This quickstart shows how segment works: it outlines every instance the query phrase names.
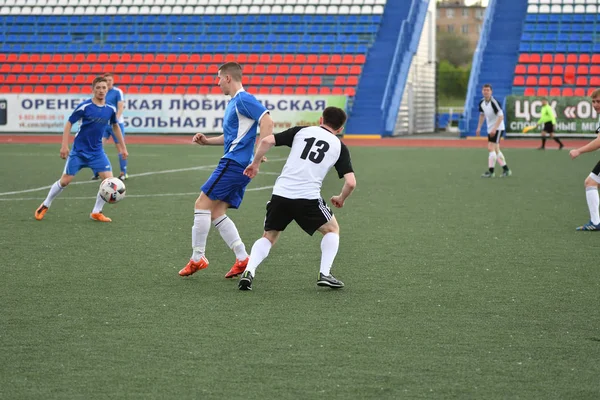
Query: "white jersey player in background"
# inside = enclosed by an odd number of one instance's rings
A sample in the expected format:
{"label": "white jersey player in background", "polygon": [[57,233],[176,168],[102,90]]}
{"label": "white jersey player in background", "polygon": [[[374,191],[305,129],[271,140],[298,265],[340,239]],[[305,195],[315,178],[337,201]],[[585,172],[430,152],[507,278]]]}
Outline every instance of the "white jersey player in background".
{"label": "white jersey player in background", "polygon": [[291,221],[296,221],[301,228],[311,236],[316,230],[323,234],[321,245],[322,257],[317,285],[338,288],[344,287],[344,283],[331,275],[331,268],[339,247],[339,227],[335,217],[321,196],[321,188],[323,180],[331,168],[335,167],[339,177],[345,180],[341,193],[330,198],[332,203],[337,208],[343,207],[345,201],[356,187],[356,179],[352,168],[349,151],[336,135],[341,132],[347,117],[343,109],[335,107],[326,107],[320,119],[320,126],[296,127],[262,139],[257,148],[254,160],[243,173],[253,179],[259,171],[260,161],[272,146],[290,146],[291,150],[284,167],[274,186],[271,200],[267,203],[263,237],[256,241],[252,248],[248,264],[238,283],[239,290],[252,290],[252,283],[257,267],[267,256],[281,233]]}
{"label": "white jersey player in background", "polygon": [[505,132],[504,116],[500,105],[492,95],[492,86],[489,84],[484,84],[482,90],[483,98],[479,104],[480,115],[476,132],[476,136],[480,136],[480,131],[484,120],[486,121],[488,133],[488,170],[481,176],[485,178],[492,178],[495,176],[494,171],[496,160],[503,169],[502,177],[507,177],[512,175],[511,171],[508,167],[503,154],[500,149],[500,141],[502,136]]}

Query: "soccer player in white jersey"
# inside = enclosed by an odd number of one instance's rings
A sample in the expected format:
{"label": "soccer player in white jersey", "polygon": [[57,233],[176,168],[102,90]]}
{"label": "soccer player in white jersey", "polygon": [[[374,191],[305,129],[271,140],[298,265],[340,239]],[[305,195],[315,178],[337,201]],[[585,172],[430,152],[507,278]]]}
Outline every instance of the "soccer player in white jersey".
{"label": "soccer player in white jersey", "polygon": [[239,208],[247,185],[251,180],[243,174],[245,168],[252,162],[258,127],[260,126],[260,139],[273,135],[273,122],[268,111],[255,97],[244,90],[242,84],[242,68],[238,63],[228,62],[221,66],[218,73],[219,85],[223,93],[232,97],[226,108],[223,120],[223,135],[209,138],[200,132],[195,135],[193,141],[201,145],[224,145],[224,155],[213,173],[201,188],[201,192],[195,203],[194,220],[192,231],[192,243],[193,253],[187,265],[179,271],[179,276],[188,276],[201,269],[208,267],[208,261],[205,255],[207,237],[212,223],[226,243],[235,253],[236,261],[225,277],[230,278],[237,276],[243,272],[248,262],[248,255],[235,225],[226,213],[229,208]]}
{"label": "soccer player in white jersey", "polygon": [[[103,148],[102,139],[106,127],[109,123],[119,141],[118,150],[125,160],[128,154],[116,117],[117,111],[115,107],[105,103],[105,99],[108,88],[107,80],[103,77],[96,77],[92,83],[93,93],[93,98],[84,101],[76,108],[65,125],[60,152],[60,158],[67,159],[62,177],[52,185],[46,199],[37,209],[34,215],[37,220],[42,220],[54,200],[72,180],[79,170],[85,167],[91,168],[93,172],[98,174],[102,180],[113,176],[110,162]],[[90,215],[91,219],[102,222],[111,222],[110,218],[106,217],[102,212],[105,202],[98,193],[95,205]],[[68,143],[72,125],[81,120],[81,126],[75,137],[72,150],[69,151]]]}
{"label": "soccer player in white jersey", "polygon": [[482,90],[483,98],[479,104],[479,110],[480,114],[476,134],[479,137],[483,122],[486,121],[488,133],[488,170],[481,176],[485,178],[492,178],[495,176],[494,169],[497,161],[503,169],[501,177],[507,177],[512,175],[511,171],[508,167],[503,154],[500,149],[500,140],[505,131],[504,116],[501,107],[497,101],[492,95],[492,86],[489,84],[484,84]]}
{"label": "soccer player in white jersey", "polygon": [[[586,193],[586,198],[590,215],[590,222],[576,228],[579,231],[600,231],[600,214],[599,210],[600,202],[598,190],[600,183],[600,160],[584,182]],[[580,155],[584,153],[595,151],[600,148],[600,120],[596,130],[598,137],[582,147],[578,149],[571,150],[570,155],[573,160]],[[600,114],[600,89],[596,89],[590,95],[593,107],[596,112]]]}
{"label": "soccer player in white jersey", "polygon": [[341,193],[329,199],[335,207],[341,208],[356,186],[356,181],[347,147],[335,136],[342,131],[346,118],[345,111],[336,107],[327,107],[319,120],[320,126],[296,127],[266,138],[259,143],[253,163],[246,168],[244,174],[251,178],[255,177],[259,170],[260,160],[272,146],[290,146],[291,150],[285,165],[274,186],[271,200],[267,203],[263,237],[256,241],[251,249],[250,260],[238,283],[239,290],[252,290],[252,283],[257,267],[266,258],[282,232],[291,221],[296,221],[303,230],[311,236],[316,230],[323,234],[321,245],[322,253],[317,285],[333,288],[342,288],[345,284],[331,275],[331,268],[339,247],[339,227],[335,217],[321,196],[321,188],[323,180],[330,169],[334,166],[339,176],[345,180]]}
{"label": "soccer player in white jersey", "polygon": [[[123,138],[125,137],[123,113],[124,109],[124,92],[119,88],[114,86],[114,76],[110,73],[107,72],[102,75],[107,79],[108,87],[108,91],[106,95],[106,103],[113,106],[117,109],[117,119]],[[127,170],[128,160],[123,158],[119,152],[119,162],[120,170],[119,179],[123,181],[128,178]],[[118,150],[119,146],[117,137],[114,134],[111,126],[107,126],[103,138],[103,145],[111,136]],[[91,180],[96,180],[100,177],[95,174]]]}

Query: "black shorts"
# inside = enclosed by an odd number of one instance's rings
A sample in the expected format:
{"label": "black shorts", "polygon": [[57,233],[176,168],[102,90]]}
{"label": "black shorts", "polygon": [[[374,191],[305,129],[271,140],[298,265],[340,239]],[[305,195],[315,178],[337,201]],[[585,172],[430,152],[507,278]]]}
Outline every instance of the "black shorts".
{"label": "black shorts", "polygon": [[333,213],[322,198],[318,199],[290,199],[272,194],[271,200],[267,203],[266,210],[266,215],[264,227],[264,231],[284,231],[288,224],[294,221],[308,234],[312,235],[323,225],[332,219]]}
{"label": "black shorts", "polygon": [[506,131],[501,131],[497,130],[495,135],[492,138],[488,133],[488,142],[493,143],[499,143],[500,141],[501,136],[505,134],[503,133]]}
{"label": "black shorts", "polygon": [[598,176],[600,176],[600,160],[593,169],[592,172],[592,173]]}
{"label": "black shorts", "polygon": [[552,122],[546,122],[543,127],[543,131],[547,133],[553,133],[554,131],[554,124],[553,126]]}

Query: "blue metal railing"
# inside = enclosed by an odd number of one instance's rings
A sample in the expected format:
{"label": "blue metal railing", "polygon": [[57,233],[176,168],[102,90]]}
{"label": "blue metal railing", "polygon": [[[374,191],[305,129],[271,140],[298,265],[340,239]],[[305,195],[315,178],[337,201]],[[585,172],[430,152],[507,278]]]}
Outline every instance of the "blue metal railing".
{"label": "blue metal railing", "polygon": [[487,44],[496,4],[496,0],[490,0],[486,9],[479,41],[476,49],[474,53],[471,71],[469,79],[467,95],[465,100],[463,126],[461,128],[461,136],[466,136],[469,131],[469,127],[471,116],[472,104],[474,104],[475,92],[478,88],[477,87],[483,54]]}
{"label": "blue metal railing", "polygon": [[402,92],[406,82],[408,71],[412,62],[412,55],[417,51],[420,35],[415,35],[415,31],[421,31],[425,19],[421,13],[426,13],[430,0],[413,0],[407,18],[402,23],[400,32],[396,46],[381,105],[381,110],[383,115],[384,129],[385,134],[393,132],[399,107],[402,97]]}

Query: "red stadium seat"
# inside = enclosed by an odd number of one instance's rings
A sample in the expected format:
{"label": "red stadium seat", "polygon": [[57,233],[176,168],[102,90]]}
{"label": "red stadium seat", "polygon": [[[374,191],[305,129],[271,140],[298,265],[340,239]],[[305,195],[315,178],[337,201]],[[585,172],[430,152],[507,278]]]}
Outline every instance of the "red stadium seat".
{"label": "red stadium seat", "polygon": [[299,83],[298,82],[297,76],[294,75],[290,75],[286,77],[285,84],[287,86],[295,86]]}
{"label": "red stadium seat", "polygon": [[596,76],[590,78],[590,85],[594,87],[600,87],[600,77]]}
{"label": "red stadium seat", "polygon": [[554,63],[557,64],[562,64],[566,63],[566,58],[564,54],[555,54],[554,57]]}
{"label": "red stadium seat", "polygon": [[518,62],[521,63],[529,63],[529,54],[520,54],[519,57]]}
{"label": "red stadium seat", "polygon": [[354,56],[350,54],[345,54],[344,56],[343,54],[342,61],[340,61],[344,64],[353,64],[354,62]]}
{"label": "red stadium seat", "polygon": [[535,75],[539,74],[539,69],[537,65],[528,65],[527,68],[527,74],[535,74]]}
{"label": "red stadium seat", "polygon": [[330,75],[337,75],[338,67],[334,65],[328,65],[325,70],[325,74]]}
{"label": "red stadium seat", "polygon": [[309,84],[312,86],[320,86],[322,83],[321,77],[319,76],[312,76],[311,78],[310,76],[310,80]]}
{"label": "red stadium seat", "polygon": [[[256,81],[254,82],[260,81],[260,83],[261,85],[270,86],[274,84],[274,76],[270,75],[266,75],[268,76],[255,76]],[[259,83],[252,83],[253,85],[257,85]]]}
{"label": "red stadium seat", "polygon": [[551,88],[549,94],[551,96],[559,96],[561,95],[561,91],[560,88]]}
{"label": "red stadium seat", "polygon": [[175,87],[171,85],[170,85],[163,87],[163,93],[166,94],[174,94],[175,92]]}
{"label": "red stadium seat", "polygon": [[174,74],[184,74],[184,70],[183,65],[180,64],[176,64],[172,66],[171,73]]}
{"label": "red stadium seat", "polygon": [[277,69],[277,73],[280,74],[290,74],[291,67],[293,67],[293,65],[289,65],[285,64],[283,65],[275,66]]}
{"label": "red stadium seat", "polygon": [[48,85],[44,87],[46,88],[45,89],[46,93],[56,93],[57,91],[57,89],[55,85]]}
{"label": "red stadium seat", "polygon": [[148,72],[152,74],[157,74],[161,72],[161,68],[160,65],[156,64],[153,64],[149,66],[149,70]]}
{"label": "red stadium seat", "polygon": [[564,88],[562,91],[562,96],[573,96],[573,89],[571,88]]}
{"label": "red stadium seat", "polygon": [[551,66],[546,64],[540,66],[540,74],[543,75],[550,75],[551,73]]}
{"label": "red stadium seat", "polygon": [[63,85],[61,85],[57,87],[57,93],[68,93],[68,89],[67,86]]}
{"label": "red stadium seat", "polygon": [[24,67],[20,64],[12,64],[11,68],[11,72],[14,73],[18,73],[22,72],[23,68]]}
{"label": "red stadium seat", "polygon": [[29,61],[29,54],[25,53],[23,53],[18,55],[17,62],[22,63],[28,63]]}
{"label": "red stadium seat", "polygon": [[25,93],[33,93],[34,91],[34,89],[32,85],[25,85],[24,87],[23,85],[22,92]]}
{"label": "red stadium seat", "polygon": [[351,97],[355,96],[356,92],[354,87],[346,87],[344,90],[344,95],[350,96]]}
{"label": "red stadium seat", "polygon": [[264,64],[269,64],[270,62],[270,54],[266,54],[264,53],[259,56],[259,63]]}
{"label": "red stadium seat", "polygon": [[566,63],[571,64],[575,64],[579,61],[578,60],[577,54],[568,54],[566,58]]}
{"label": "red stadium seat", "polygon": [[329,64],[330,62],[330,56],[326,54],[320,54],[318,57],[318,63],[321,64]]}
{"label": "red stadium seat", "polygon": [[554,86],[561,86],[563,85],[563,81],[561,76],[553,76],[551,79],[551,85]]}
{"label": "red stadium seat", "polygon": [[148,64],[139,64],[137,67],[137,73],[141,74],[145,74],[149,73],[149,68]]}
{"label": "red stadium seat", "polygon": [[269,94],[270,92],[270,88],[265,86],[261,86],[258,90],[258,93],[261,94]]}
{"label": "red stadium seat", "polygon": [[169,75],[167,78],[167,84],[170,85],[178,85],[179,83],[179,76],[177,75]]}
{"label": "red stadium seat", "polygon": [[288,86],[287,86],[283,88],[283,94],[294,94],[295,92],[295,91],[294,87]]}
{"label": "red stadium seat", "polygon": [[271,94],[283,94],[283,92],[282,87],[278,86],[271,88]]}
{"label": "red stadium seat", "polygon": [[146,63],[154,63],[154,54],[144,54],[143,57],[143,62]]}
{"label": "red stadium seat", "polygon": [[541,63],[541,56],[538,54],[530,54],[529,61],[530,63],[534,63],[537,64]]}
{"label": "red stadium seat", "polygon": [[574,91],[574,96],[580,97],[584,97],[586,95],[585,93],[585,89],[581,88],[576,88]]}
{"label": "red stadium seat", "polygon": [[550,78],[547,76],[540,76],[538,80],[538,85],[543,86],[549,86],[550,84]]}
{"label": "red stadium seat", "polygon": [[0,73],[9,73],[11,70],[11,65],[5,63],[0,66]]}
{"label": "red stadium seat", "polygon": [[39,54],[31,54],[29,59],[29,63],[35,64],[40,62],[41,58]]}
{"label": "red stadium seat", "polygon": [[525,65],[519,64],[517,64],[515,68],[515,74],[524,75],[526,73],[526,69]]}
{"label": "red stadium seat", "polygon": [[343,76],[337,76],[334,81],[334,85],[338,86],[342,86],[346,85],[346,78]]}
{"label": "red stadium seat", "polygon": [[358,84],[358,77],[354,76],[351,76],[347,78],[347,85],[353,86],[357,86]]}
{"label": "red stadium seat", "polygon": [[577,77],[576,81],[576,85],[579,86],[586,86],[588,85],[588,81],[587,77]]}
{"label": "red stadium seat", "polygon": [[189,86],[185,87],[185,94],[198,94],[198,88],[195,86]]}
{"label": "red stadium seat", "polygon": [[182,86],[176,86],[174,92],[176,94],[185,94],[186,92],[186,87]]}
{"label": "red stadium seat", "polygon": [[46,91],[46,87],[42,85],[36,85],[34,89],[34,93],[45,93]]}
{"label": "red stadium seat", "polygon": [[332,95],[343,95],[343,89],[340,87],[336,87],[332,88]]}
{"label": "red stadium seat", "polygon": [[539,96],[547,96],[549,95],[548,90],[547,88],[538,88],[536,94]]}
{"label": "red stadium seat", "polygon": [[331,93],[331,88],[327,87],[320,87],[319,90],[319,94],[322,95],[330,95]]}
{"label": "red stadium seat", "polygon": [[579,63],[582,64],[590,64],[591,62],[591,58],[589,54],[579,54]]}
{"label": "red stadium seat", "polygon": [[166,61],[168,63],[172,63],[172,64],[177,62],[178,60],[178,55],[176,54],[169,54],[168,56],[167,54]]}
{"label": "red stadium seat", "polygon": [[301,69],[301,74],[306,75],[312,75],[314,72],[312,65],[303,65]]}
{"label": "red stadium seat", "polygon": [[295,94],[300,95],[305,95],[307,91],[306,92],[306,87],[300,86],[296,88]]}
{"label": "red stadium seat", "polygon": [[360,75],[362,71],[361,68],[361,66],[355,65],[350,67],[350,74],[355,75]]}
{"label": "red stadium seat", "polygon": [[26,75],[18,75],[17,78],[17,83],[22,84],[24,84],[28,82],[28,76]]}
{"label": "red stadium seat", "polygon": [[10,86],[6,85],[2,85],[1,87],[0,85],[0,93],[10,93]]}
{"label": "red stadium seat", "polygon": [[[7,58],[7,62],[9,63],[13,63],[17,62],[18,58],[18,55],[16,54],[8,54]],[[61,57],[62,59],[62,56]]]}
{"label": "red stadium seat", "polygon": [[590,69],[590,74],[593,75],[600,75],[600,65],[592,65]]}
{"label": "red stadium seat", "polygon": [[553,63],[553,55],[551,54],[543,54],[542,57],[542,63],[547,63],[545,64],[552,63]]}
{"label": "red stadium seat", "polygon": [[213,54],[213,58],[212,62],[221,65],[219,64],[223,64],[225,62],[225,58],[223,54]]}
{"label": "red stadium seat", "polygon": [[310,95],[315,95],[319,94],[319,89],[316,87],[312,86],[307,89],[307,94]]}
{"label": "red stadium seat", "polygon": [[35,64],[35,67],[33,72],[37,74],[41,74],[45,72],[45,65],[43,64]]}
{"label": "red stadium seat", "polygon": [[338,54],[335,54],[331,56],[330,61],[331,64],[341,64],[342,62],[342,56]]}
{"label": "red stadium seat", "polygon": [[305,64],[307,61],[307,59],[305,55],[303,54],[297,54],[295,57],[294,63],[297,64]]}
{"label": "red stadium seat", "polygon": [[562,65],[553,65],[551,73],[555,75],[563,75],[564,73],[564,69]]}
{"label": "red stadium seat", "polygon": [[537,77],[533,76],[528,76],[526,80],[526,85],[529,86],[536,86],[537,84]]}
{"label": "red stadium seat", "polygon": [[212,86],[209,93],[217,95],[222,95],[222,92],[219,86]]}
{"label": "red stadium seat", "polygon": [[214,64],[212,64],[207,67],[207,71],[205,71],[209,74],[216,76],[218,72],[218,65]]}
{"label": "red stadium seat", "polygon": [[158,54],[156,55],[155,56],[154,63],[160,63],[160,64],[168,62],[167,61],[167,56],[164,54]]}
{"label": "red stadium seat", "polygon": [[163,87],[161,86],[156,85],[151,87],[151,93],[154,94],[162,94],[163,92]]}
{"label": "red stadium seat", "polygon": [[283,76],[276,76],[274,80],[274,83],[277,85],[284,85],[285,83],[285,77]]}
{"label": "red stadium seat", "polygon": [[151,91],[151,90],[150,86],[144,85],[145,86],[141,86],[139,93],[144,94],[150,93]]}
{"label": "red stadium seat", "polygon": [[188,75],[181,75],[179,78],[179,84],[182,85],[190,85],[191,83],[191,77]]}
{"label": "red stadium seat", "polygon": [[578,65],[576,73],[579,75],[585,75],[589,74],[589,69],[587,65]]}
{"label": "red stadium seat", "polygon": [[318,56],[313,54],[307,56],[307,64],[317,64],[318,62]]}
{"label": "red stadium seat", "polygon": [[198,94],[205,95],[209,94],[210,92],[210,87],[208,86],[200,86],[198,89]]}
{"label": "red stadium seat", "polygon": [[303,75],[298,77],[298,85],[308,86],[310,83],[310,77],[306,75]]}
{"label": "red stadium seat", "polygon": [[345,75],[346,75],[350,74],[349,67],[348,65],[342,65],[338,67],[338,74]]}
{"label": "red stadium seat", "polygon": [[290,74],[294,74],[296,75],[301,74],[302,66],[300,65],[292,65],[290,68]]}

